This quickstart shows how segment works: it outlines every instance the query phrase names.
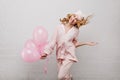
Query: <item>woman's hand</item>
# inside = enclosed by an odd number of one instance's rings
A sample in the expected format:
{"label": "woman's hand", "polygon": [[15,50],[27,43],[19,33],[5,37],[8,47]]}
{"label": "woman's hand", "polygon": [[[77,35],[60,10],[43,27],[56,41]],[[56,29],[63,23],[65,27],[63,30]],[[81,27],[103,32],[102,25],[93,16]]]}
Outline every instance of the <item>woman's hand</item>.
{"label": "woman's hand", "polygon": [[42,53],[40,59],[44,59],[48,56],[47,55],[46,53]]}
{"label": "woman's hand", "polygon": [[97,42],[86,42],[86,44],[90,46],[94,46],[98,44]]}

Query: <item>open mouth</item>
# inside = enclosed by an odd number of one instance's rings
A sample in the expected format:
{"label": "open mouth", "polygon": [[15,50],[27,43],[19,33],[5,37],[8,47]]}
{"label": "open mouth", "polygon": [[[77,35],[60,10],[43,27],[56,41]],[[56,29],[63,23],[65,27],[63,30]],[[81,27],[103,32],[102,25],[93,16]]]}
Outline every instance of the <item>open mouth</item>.
{"label": "open mouth", "polygon": [[75,24],[75,20],[73,20],[72,19],[71,24]]}
{"label": "open mouth", "polygon": [[73,23],[75,21],[73,20],[70,22]]}

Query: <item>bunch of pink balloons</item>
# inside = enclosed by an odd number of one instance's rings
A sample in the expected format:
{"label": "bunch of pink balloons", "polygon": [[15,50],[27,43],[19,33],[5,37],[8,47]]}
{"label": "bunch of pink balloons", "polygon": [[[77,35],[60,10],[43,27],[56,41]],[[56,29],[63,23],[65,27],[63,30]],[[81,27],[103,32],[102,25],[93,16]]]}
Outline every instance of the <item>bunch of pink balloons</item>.
{"label": "bunch of pink balloons", "polygon": [[48,34],[47,30],[43,27],[39,26],[41,27],[36,27],[33,32],[33,38],[28,40],[27,40],[21,53],[23,60],[27,62],[34,62],[38,60],[40,60],[41,55],[44,49],[45,45],[47,45],[48,41],[47,43],[48,38]]}

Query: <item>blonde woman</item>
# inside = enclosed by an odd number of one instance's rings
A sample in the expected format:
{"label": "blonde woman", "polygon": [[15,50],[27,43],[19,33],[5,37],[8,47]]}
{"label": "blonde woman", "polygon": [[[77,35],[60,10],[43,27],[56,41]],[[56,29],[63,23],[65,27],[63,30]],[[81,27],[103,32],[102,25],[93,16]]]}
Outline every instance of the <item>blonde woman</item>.
{"label": "blonde woman", "polygon": [[46,57],[52,53],[53,53],[54,48],[56,47],[56,56],[58,68],[58,80],[72,80],[72,75],[70,73],[70,69],[73,63],[78,62],[78,60],[75,54],[75,48],[79,47],[80,46],[86,45],[93,46],[97,44],[97,42],[79,42],[78,40],[79,30],[81,27],[82,26],[87,24],[91,16],[84,17],[84,15],[80,12],[82,11],[77,11],[79,12],[71,13],[72,14],[67,14],[66,18],[60,19],[61,24],[54,29],[54,32],[51,39],[48,44],[48,45],[45,46],[41,59],[45,59]]}

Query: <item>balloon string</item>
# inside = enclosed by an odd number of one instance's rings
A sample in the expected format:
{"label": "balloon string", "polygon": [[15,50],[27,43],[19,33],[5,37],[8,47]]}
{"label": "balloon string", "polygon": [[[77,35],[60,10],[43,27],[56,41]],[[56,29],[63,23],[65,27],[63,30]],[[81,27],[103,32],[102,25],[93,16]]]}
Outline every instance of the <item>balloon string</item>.
{"label": "balloon string", "polygon": [[48,64],[49,60],[48,55],[45,63],[44,66],[44,74],[47,74],[48,70]]}

